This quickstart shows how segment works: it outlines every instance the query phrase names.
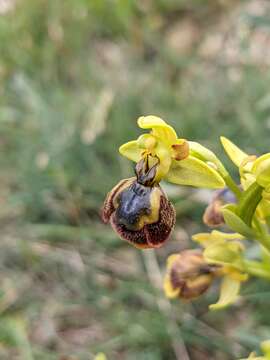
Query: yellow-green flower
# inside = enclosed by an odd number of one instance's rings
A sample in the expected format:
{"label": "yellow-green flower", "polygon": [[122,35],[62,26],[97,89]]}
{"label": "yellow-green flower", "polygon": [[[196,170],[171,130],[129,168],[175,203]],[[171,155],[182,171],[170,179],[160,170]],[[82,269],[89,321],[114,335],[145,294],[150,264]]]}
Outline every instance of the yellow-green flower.
{"label": "yellow-green flower", "polygon": [[225,137],[221,137],[221,141],[224,148],[227,154],[232,161],[239,169],[240,178],[241,184],[244,190],[247,190],[252,184],[256,183],[264,189],[262,193],[262,199],[256,211],[257,214],[262,220],[270,215],[270,153],[267,153],[259,157],[252,155],[247,154]]}
{"label": "yellow-green flower", "polygon": [[210,233],[200,233],[193,236],[193,240],[200,243],[200,245],[204,247],[203,256],[206,263],[213,265],[219,265],[221,268],[220,273],[222,274],[223,278],[221,285],[220,297],[217,303],[210,305],[210,309],[219,309],[227,306],[233,303],[238,299],[241,283],[247,280],[248,276],[245,272],[245,267],[243,259],[243,255],[244,247],[242,243],[237,240],[244,238],[239,234],[228,234],[215,230]]}
{"label": "yellow-green flower", "polygon": [[261,343],[261,347],[262,351],[264,354],[264,356],[256,356],[256,353],[252,352],[249,356],[249,357],[245,359],[240,359],[243,360],[270,360],[270,340],[266,340]]}
{"label": "yellow-green flower", "polygon": [[155,181],[158,182],[163,179],[173,183],[184,185],[189,185],[198,187],[215,188],[223,188],[226,184],[217,169],[217,159],[213,153],[199,144],[177,137],[175,130],[159,117],[151,116],[143,116],[138,119],[138,126],[143,129],[150,130],[150,133],[141,135],[138,139],[129,142],[122,145],[119,150],[122,155],[135,162],[139,162],[144,156],[151,155],[152,167],[157,161],[158,163]]}
{"label": "yellow-green flower", "polygon": [[103,353],[98,353],[94,358],[94,360],[107,360],[107,358],[105,354]]}

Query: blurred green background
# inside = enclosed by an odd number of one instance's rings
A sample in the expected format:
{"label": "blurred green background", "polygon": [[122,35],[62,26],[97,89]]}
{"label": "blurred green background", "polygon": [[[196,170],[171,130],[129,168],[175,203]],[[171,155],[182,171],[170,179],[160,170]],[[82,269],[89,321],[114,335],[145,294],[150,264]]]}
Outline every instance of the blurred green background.
{"label": "blurred green background", "polygon": [[0,360],[90,360],[101,350],[111,360],[157,360],[184,359],[180,353],[185,347],[191,360],[229,360],[241,357],[258,348],[260,341],[270,337],[270,314],[269,309],[270,285],[265,282],[251,281],[244,287],[242,300],[238,305],[220,312],[208,312],[208,304],[215,301],[218,295],[218,288],[214,288],[199,300],[191,304],[176,302],[169,304],[153,284],[159,285],[167,254],[191,246],[190,235],[203,229],[201,217],[211,192],[164,185],[177,210],[177,225],[171,241],[156,253],[158,263],[151,252],[146,255],[118,239],[109,226],[101,224],[99,213],[105,195],[119,179],[133,175],[133,165],[118,155],[118,148],[122,143],[137,137],[140,132],[135,121],[141,115],[154,114],[162,117],[177,129],[179,136],[200,142],[215,151],[236,175],[236,171],[223,154],[219,142],[219,135],[227,136],[251,153],[269,152],[270,116],[270,1],[183,0],[0,0],[0,220],[1,226],[0,261]]}

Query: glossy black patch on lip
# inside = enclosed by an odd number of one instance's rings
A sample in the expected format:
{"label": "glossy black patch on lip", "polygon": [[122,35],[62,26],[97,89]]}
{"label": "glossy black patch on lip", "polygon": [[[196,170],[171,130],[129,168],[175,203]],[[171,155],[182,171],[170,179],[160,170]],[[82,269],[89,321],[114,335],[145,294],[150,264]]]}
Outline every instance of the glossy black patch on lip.
{"label": "glossy black patch on lip", "polygon": [[122,239],[126,240],[138,248],[158,248],[162,246],[169,237],[174,226],[175,222],[175,211],[172,205],[165,196],[161,195],[160,202],[159,218],[157,222],[150,224],[145,225],[142,229],[136,230],[130,230],[124,225],[119,223],[118,219],[116,216],[116,212],[113,213],[110,220],[112,226]]}
{"label": "glossy black patch on lip", "polygon": [[161,247],[170,235],[175,223],[175,212],[174,208],[159,185],[155,180],[156,169],[158,162],[149,169],[148,156],[137,163],[135,170],[136,178],[125,179],[121,181],[108,193],[104,202],[101,215],[104,222],[106,223],[110,222],[112,227],[121,238],[129,242],[136,247],[140,249]]}
{"label": "glossy black patch on lip", "polygon": [[138,224],[142,215],[150,215],[151,211],[150,197],[152,189],[151,187],[147,187],[135,181],[129,187],[119,194],[117,199],[118,205],[116,211],[115,216],[119,224],[123,225],[129,230],[134,230],[138,229]]}

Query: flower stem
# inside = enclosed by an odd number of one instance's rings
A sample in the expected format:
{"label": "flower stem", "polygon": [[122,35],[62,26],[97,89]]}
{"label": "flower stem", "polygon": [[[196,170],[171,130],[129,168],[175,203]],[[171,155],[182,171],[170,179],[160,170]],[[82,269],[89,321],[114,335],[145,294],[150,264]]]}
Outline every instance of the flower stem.
{"label": "flower stem", "polygon": [[235,195],[238,200],[241,198],[242,193],[241,191],[235,182],[229,174],[228,172],[224,177],[224,180],[226,184]]}
{"label": "flower stem", "polygon": [[270,280],[270,269],[265,268],[262,263],[255,261],[248,260],[244,260],[245,272],[246,272],[251,275],[262,278]]}

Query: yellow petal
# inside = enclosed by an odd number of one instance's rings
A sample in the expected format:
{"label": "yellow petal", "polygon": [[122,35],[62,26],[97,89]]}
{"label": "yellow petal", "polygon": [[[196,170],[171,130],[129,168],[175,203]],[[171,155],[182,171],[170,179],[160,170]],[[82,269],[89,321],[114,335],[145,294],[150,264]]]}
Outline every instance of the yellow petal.
{"label": "yellow petal", "polygon": [[178,260],[181,255],[179,254],[174,254],[170,255],[167,259],[167,270],[170,270],[173,264],[176,260]]}
{"label": "yellow petal", "polygon": [[225,137],[221,137],[220,139],[224,149],[229,157],[235,165],[239,167],[245,158],[249,156],[228,139]]}
{"label": "yellow petal", "polygon": [[212,310],[216,310],[221,309],[228,306],[232,304],[238,299],[238,295],[240,290],[241,283],[240,282],[233,279],[228,275],[223,278],[223,280],[221,286],[220,297],[217,303],[211,305],[208,307]]}
{"label": "yellow petal", "polygon": [[244,239],[244,238],[241,234],[237,233],[225,233],[217,230],[213,230],[212,232],[212,236],[215,236],[217,238],[221,238],[225,240],[237,240]]}
{"label": "yellow petal", "polygon": [[197,242],[201,245],[206,248],[206,247],[219,243],[224,243],[229,240],[240,240],[245,238],[241,235],[237,233],[224,233],[220,231],[216,230],[214,230],[210,233],[199,233],[192,236],[192,239]]}
{"label": "yellow petal", "polygon": [[198,187],[210,188],[215,189],[224,187],[225,183],[223,179],[215,169],[208,165],[204,162],[192,156],[190,156],[184,160],[178,161],[172,160],[172,165],[166,177],[167,181],[177,184],[184,185],[188,185]]}
{"label": "yellow petal", "polygon": [[225,240],[220,237],[217,237],[213,236],[209,233],[199,233],[192,236],[192,239],[197,242],[203,247],[206,249],[207,248],[217,244],[224,244],[225,242]]}
{"label": "yellow petal", "polygon": [[105,354],[103,353],[98,353],[94,358],[94,360],[106,360],[107,359]]}
{"label": "yellow petal", "polygon": [[136,140],[125,143],[119,149],[120,154],[135,162],[141,161],[140,160],[144,149],[140,148],[137,141]]}
{"label": "yellow petal", "polygon": [[241,272],[240,272],[233,267],[231,266],[225,266],[223,269],[223,273],[225,273],[229,275],[233,280],[241,282],[247,281],[249,277],[249,275],[245,273]]}
{"label": "yellow petal", "polygon": [[153,150],[157,143],[157,138],[150,134],[143,134],[137,139],[137,143],[139,147],[143,149],[147,149],[149,151]]}
{"label": "yellow petal", "polygon": [[253,352],[248,356],[250,357],[243,359],[239,359],[242,360],[266,360],[266,358],[264,357],[257,357],[255,352]]}
{"label": "yellow petal", "polygon": [[164,144],[164,143],[160,141],[159,140],[155,149],[155,153],[159,160],[159,164],[157,168],[157,172],[156,177],[155,176],[156,181],[160,181],[163,177],[164,178],[170,169],[170,168],[172,161],[171,154],[169,150]]}
{"label": "yellow petal", "polygon": [[172,298],[176,298],[180,293],[180,289],[178,288],[173,288],[172,283],[171,283],[169,274],[166,274],[165,277],[163,285],[164,290],[166,297],[172,299]]}
{"label": "yellow petal", "polygon": [[165,122],[165,121],[158,117],[151,115],[149,116],[143,116],[138,119],[138,126],[142,128],[143,129],[152,129],[152,134],[163,141],[168,145],[170,146],[171,144],[175,143],[177,139],[177,135],[174,129]]}
{"label": "yellow petal", "polygon": [[264,352],[267,357],[267,359],[270,358],[270,340],[266,340],[261,343],[261,348],[263,352]]}

